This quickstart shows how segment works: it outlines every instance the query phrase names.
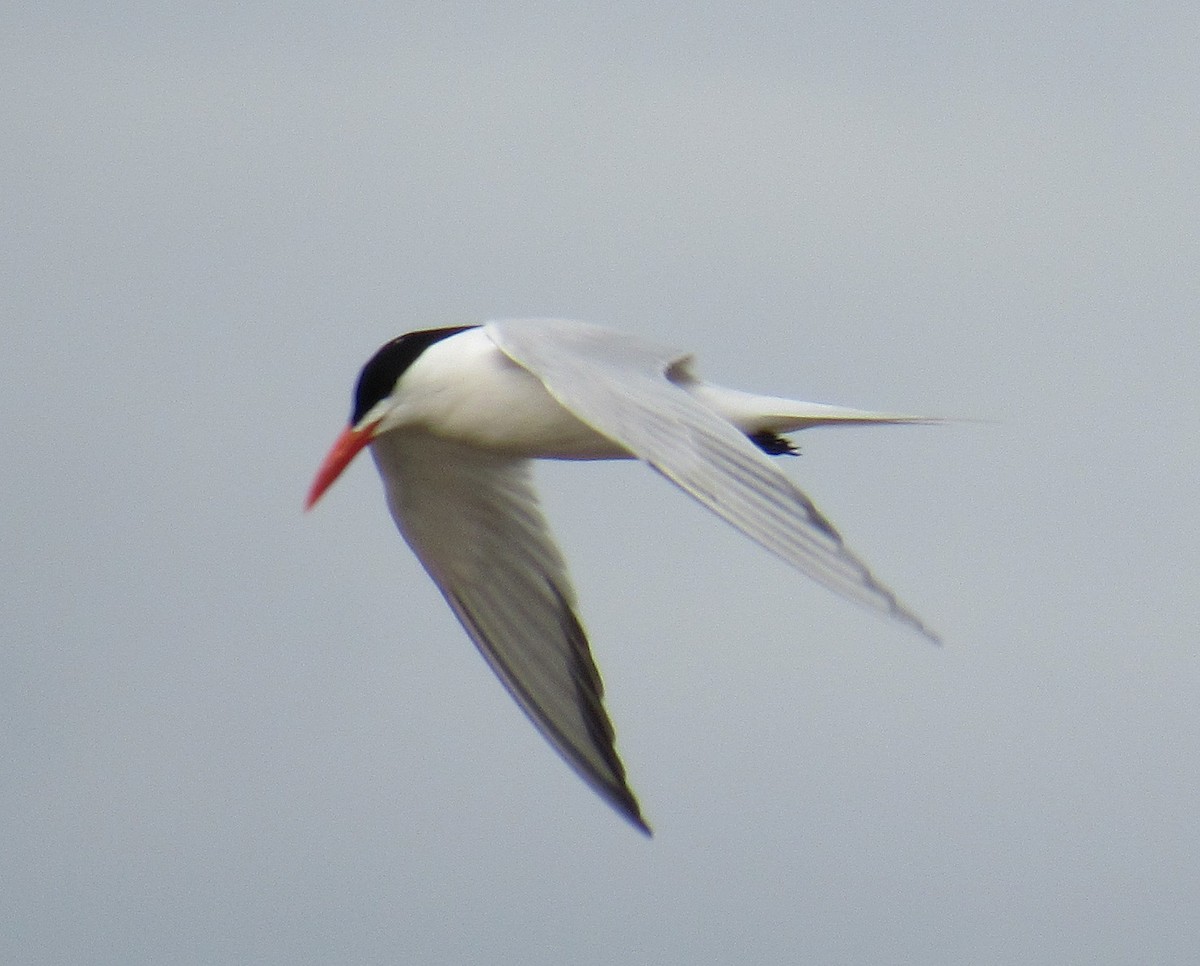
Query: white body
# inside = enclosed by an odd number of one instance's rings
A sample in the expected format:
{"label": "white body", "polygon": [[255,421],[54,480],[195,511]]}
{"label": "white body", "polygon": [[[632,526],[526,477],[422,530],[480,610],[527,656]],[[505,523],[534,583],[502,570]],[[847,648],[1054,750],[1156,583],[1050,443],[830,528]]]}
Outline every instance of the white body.
{"label": "white body", "polygon": [[[489,327],[476,327],[429,346],[403,378],[403,394],[390,401],[376,435],[395,430],[422,430],[469,445],[527,458],[585,459],[635,458],[632,453],[578,418],[551,395],[543,381],[503,352],[489,334]],[[819,425],[927,422],[923,418],[873,412],[742,392],[699,381],[690,373],[690,356],[676,359],[664,374],[696,401],[748,435],[764,432],[784,434]]]}
{"label": "white body", "polygon": [[524,458],[600,459],[632,457],[627,451],[586,424],[554,400],[539,379],[504,354],[480,326],[431,345],[403,377],[404,392],[386,412],[376,435],[391,431],[419,430],[468,445]]}

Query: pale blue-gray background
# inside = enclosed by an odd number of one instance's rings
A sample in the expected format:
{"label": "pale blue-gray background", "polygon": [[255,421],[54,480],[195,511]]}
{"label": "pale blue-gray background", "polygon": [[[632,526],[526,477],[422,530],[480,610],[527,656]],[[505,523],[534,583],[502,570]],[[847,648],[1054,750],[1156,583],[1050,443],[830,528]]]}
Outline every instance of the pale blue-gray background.
{"label": "pale blue-gray background", "polygon": [[[1194,3],[867,4],[72,3],[10,4],[0,20],[0,299],[4,498],[0,503],[0,961],[17,964],[1184,963],[1200,959],[1200,593],[1196,366],[1200,363],[1200,16]],[[347,414],[356,369],[381,342],[411,328],[537,313],[597,320],[698,351],[702,373],[745,388],[834,402],[982,419],[949,427],[812,432],[788,467],[856,548],[948,641],[941,651],[807,583],[638,465],[552,465],[540,473],[547,507],[571,561],[630,777],[658,834],[648,842],[603,805],[547,747],[497,684],[392,528],[369,459],[356,464],[311,516],[299,511],[312,472]]]}

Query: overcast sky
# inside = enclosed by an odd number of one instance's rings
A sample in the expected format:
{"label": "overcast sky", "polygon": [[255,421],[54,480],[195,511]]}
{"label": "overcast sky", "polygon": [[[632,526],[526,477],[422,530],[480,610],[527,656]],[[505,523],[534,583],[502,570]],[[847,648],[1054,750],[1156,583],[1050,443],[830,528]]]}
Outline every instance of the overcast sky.
{"label": "overcast sky", "polygon": [[[1200,577],[1196,368],[1200,360],[1200,12],[1194,3],[635,3],[8,4],[0,18],[0,401],[5,499],[0,504],[0,962],[30,964],[1184,963],[1200,960]],[[941,650],[805,581],[638,464],[543,466],[539,484],[577,585],[623,757],[656,837],[634,832],[557,758],[497,683],[391,525],[370,460],[358,462],[311,515],[299,511],[311,475],[347,416],[356,371],[378,345],[405,330],[516,315],[559,315],[606,323],[697,352],[702,375],[756,392],[978,420],[948,426],[811,431],[787,469],[887,583],[946,638]]]}

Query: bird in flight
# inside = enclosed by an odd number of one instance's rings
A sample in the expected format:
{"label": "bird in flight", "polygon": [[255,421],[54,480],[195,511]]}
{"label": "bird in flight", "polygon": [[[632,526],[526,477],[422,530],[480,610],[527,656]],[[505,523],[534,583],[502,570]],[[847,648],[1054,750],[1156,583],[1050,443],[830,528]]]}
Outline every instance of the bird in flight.
{"label": "bird in flight", "polygon": [[310,509],[360,451],[369,446],[382,478],[387,503],[397,526],[488,663],[533,723],[571,766],[631,824],[650,834],[615,747],[613,728],[602,702],[603,686],[581,623],[564,559],[554,542],[530,480],[531,459],[639,459],[771,552],[840,595],[905,623],[936,644],[939,638],[850,551],[829,521],[769,457],[795,451],[785,434],[816,426],[921,423],[933,420],[745,393],[701,381],[693,372],[692,357],[600,326],[558,319],[525,319],[411,332],[388,342],[365,364],[358,379],[351,418],[317,472],[305,504]]}

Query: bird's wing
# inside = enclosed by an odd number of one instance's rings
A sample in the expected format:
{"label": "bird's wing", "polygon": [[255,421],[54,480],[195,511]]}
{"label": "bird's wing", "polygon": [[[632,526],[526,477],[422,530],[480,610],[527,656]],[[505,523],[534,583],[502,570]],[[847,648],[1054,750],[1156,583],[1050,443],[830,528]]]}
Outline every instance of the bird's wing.
{"label": "bird's wing", "polygon": [[504,353],[537,377],[560,403],[588,425],[617,442],[758,543],[819,582],[850,599],[906,623],[936,643],[938,636],[876,579],[867,567],[846,547],[840,535],[806,495],[735,427],[674,382],[687,380],[689,357],[599,326],[556,320],[506,320],[487,323],[486,332]]}
{"label": "bird's wing", "polygon": [[532,487],[528,462],[499,456],[430,435],[393,433],[377,437],[370,446],[384,482],[388,505],[399,528],[496,674],[533,722],[576,771],[633,824],[649,833],[614,746],[614,731],[602,704],[603,686],[574,607],[575,601],[563,558],[554,543]]}

